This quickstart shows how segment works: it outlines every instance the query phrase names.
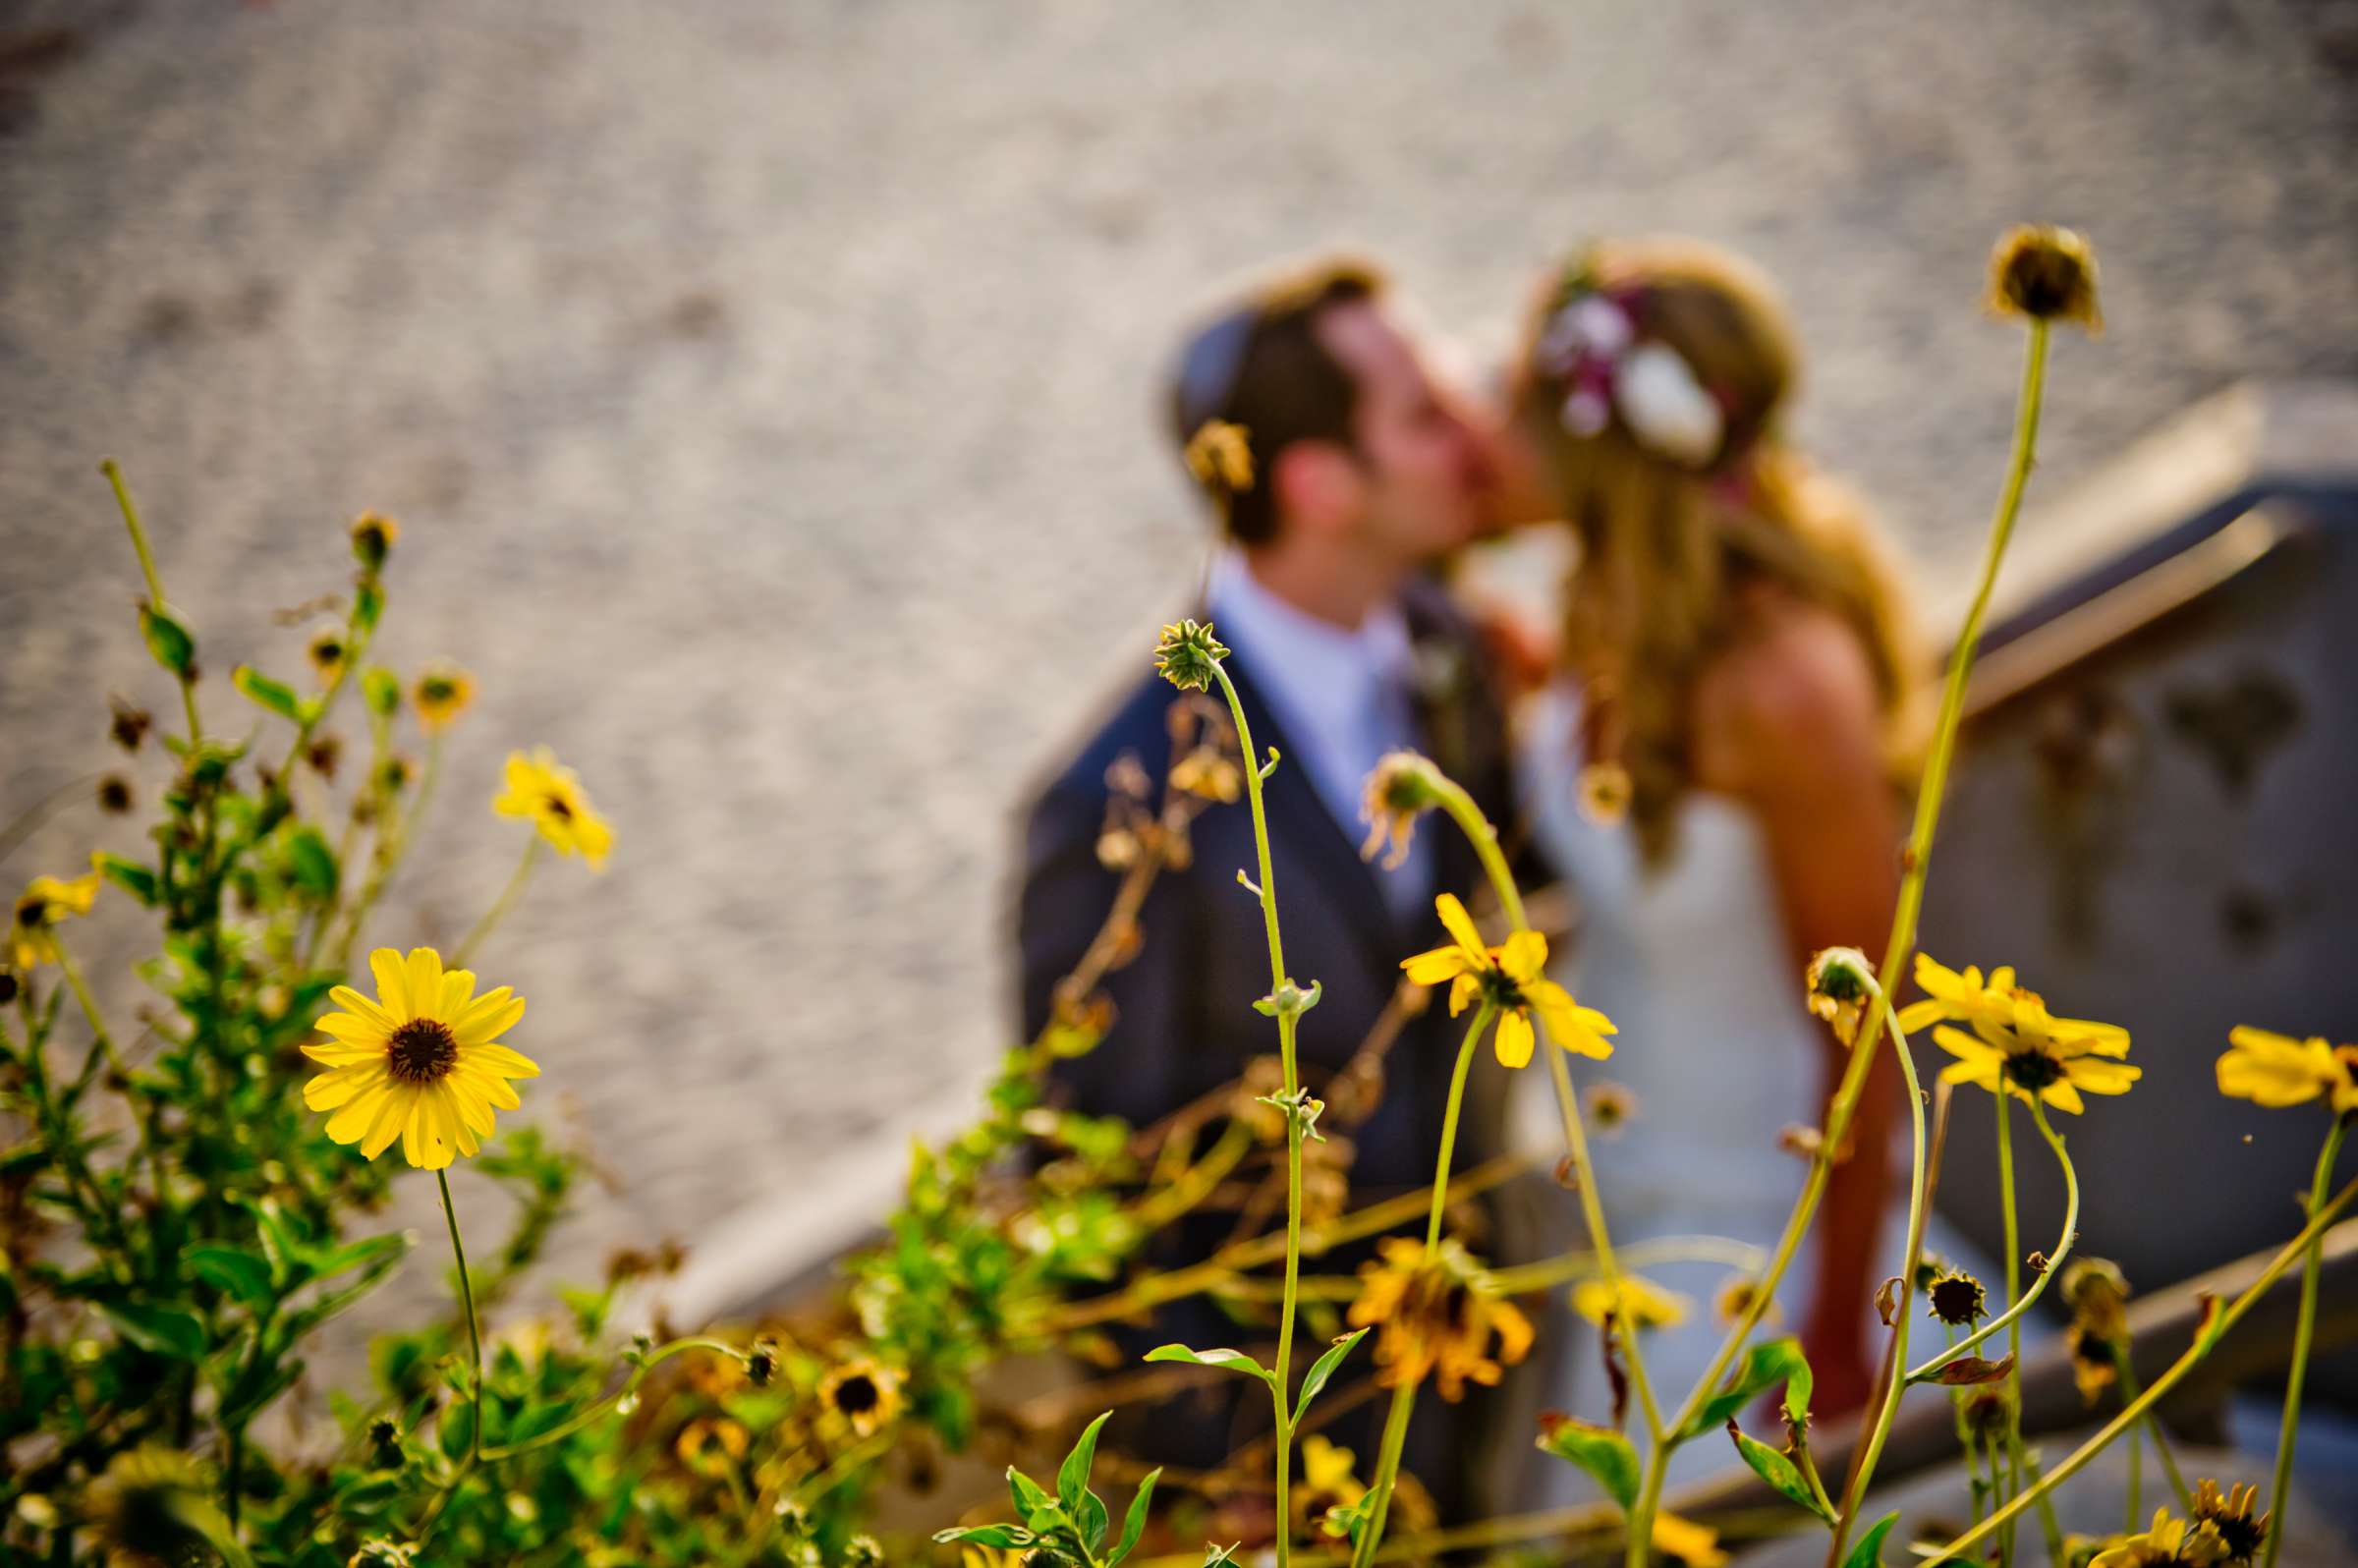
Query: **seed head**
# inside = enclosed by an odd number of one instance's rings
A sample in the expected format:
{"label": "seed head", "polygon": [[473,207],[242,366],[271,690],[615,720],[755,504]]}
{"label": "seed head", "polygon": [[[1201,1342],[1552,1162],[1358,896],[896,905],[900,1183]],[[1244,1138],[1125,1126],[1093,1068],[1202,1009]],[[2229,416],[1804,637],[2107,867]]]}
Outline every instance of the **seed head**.
{"label": "seed head", "polygon": [[102,777],[97,785],[96,798],[101,810],[111,814],[126,814],[132,810],[134,799],[131,784],[122,774],[110,772]]}
{"label": "seed head", "polygon": [[1927,1293],[1931,1315],[1944,1323],[1956,1326],[1967,1326],[1986,1315],[1986,1296],[1982,1283],[1964,1271],[1951,1271],[1934,1280]]}
{"label": "seed head", "polygon": [[1432,762],[1415,752],[1402,750],[1383,756],[1365,780],[1361,816],[1370,829],[1361,847],[1362,860],[1372,860],[1388,841],[1390,847],[1382,864],[1386,869],[1395,869],[1404,864],[1412,846],[1417,817],[1440,804],[1446,779]]}
{"label": "seed head", "polygon": [[2097,263],[2092,248],[2075,232],[2055,226],[2017,226],[2002,237],[1992,253],[1989,305],[1997,311],[2033,319],[2076,322],[2094,336],[2103,326],[2098,298]]}
{"label": "seed head", "polygon": [[1821,951],[1813,957],[1806,976],[1810,1012],[1829,1023],[1839,1039],[1847,1045],[1853,1041],[1875,984],[1872,967],[1862,952],[1854,947],[1832,947]]}

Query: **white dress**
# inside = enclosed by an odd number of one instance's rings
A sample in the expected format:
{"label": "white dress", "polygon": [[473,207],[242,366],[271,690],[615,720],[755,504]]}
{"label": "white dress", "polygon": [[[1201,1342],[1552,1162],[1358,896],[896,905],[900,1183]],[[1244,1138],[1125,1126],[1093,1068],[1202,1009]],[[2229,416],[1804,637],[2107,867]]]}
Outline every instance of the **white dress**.
{"label": "white dress", "polygon": [[[1807,1174],[1806,1162],[1777,1144],[1785,1126],[1816,1127],[1823,1111],[1826,1028],[1801,1007],[1801,976],[1784,928],[1763,832],[1749,809],[1727,797],[1693,791],[1681,803],[1671,857],[1650,868],[1626,826],[1600,826],[1579,809],[1579,700],[1560,688],[1533,699],[1521,747],[1518,781],[1539,851],[1572,886],[1581,923],[1552,971],[1583,1004],[1603,1010],[1620,1027],[1609,1062],[1573,1064],[1581,1086],[1607,1079],[1633,1092],[1636,1116],[1618,1135],[1592,1136],[1600,1198],[1616,1250],[1632,1250],[1646,1278],[1691,1299],[1686,1323],[1646,1333],[1641,1346],[1665,1420],[1707,1366],[1725,1332],[1712,1308],[1720,1287],[1747,1270],[1727,1262],[1653,1262],[1644,1244],[1676,1237],[1718,1236],[1772,1253]],[[1610,1399],[1594,1336],[1583,1324],[1539,1379],[1539,1405],[1603,1421]],[[1508,1109],[1508,1143],[1549,1170],[1563,1150],[1561,1123],[1547,1072],[1517,1073]],[[1575,1201],[1559,1192],[1524,1220],[1518,1250],[1544,1255],[1587,1247]],[[1777,1313],[1755,1338],[1798,1330],[1814,1280],[1815,1251],[1807,1241],[1777,1290]],[[1519,1491],[1526,1507],[1592,1500],[1596,1484],[1568,1465],[1547,1459]],[[1689,1443],[1672,1459],[1672,1484],[1738,1464],[1727,1438],[1714,1432]],[[1877,1279],[1897,1273],[1904,1251],[1904,1198],[1898,1196],[1882,1224]],[[1963,1262],[1966,1257],[1936,1220],[1927,1248]],[[1568,1327],[1560,1293],[1548,1314],[1556,1333]],[[1922,1320],[1914,1343],[1938,1343]],[[1894,1170],[1908,1170],[1905,1148],[1895,1149]]]}

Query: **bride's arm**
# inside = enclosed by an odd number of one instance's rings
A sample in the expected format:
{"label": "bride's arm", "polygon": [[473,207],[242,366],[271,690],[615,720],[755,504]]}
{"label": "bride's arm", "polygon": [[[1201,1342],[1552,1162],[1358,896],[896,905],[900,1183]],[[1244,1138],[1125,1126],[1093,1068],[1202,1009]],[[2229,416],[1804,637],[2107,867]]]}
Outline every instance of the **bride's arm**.
{"label": "bride's arm", "polygon": [[[1719,659],[1699,684],[1695,726],[1698,781],[1746,800],[1762,821],[1792,953],[1792,992],[1763,1001],[1769,1006],[1803,1007],[1803,973],[1810,956],[1824,947],[1849,944],[1879,961],[1898,889],[1901,817],[1885,772],[1874,679],[1865,649],[1845,624],[1827,612],[1796,607],[1779,613],[1768,631]],[[1886,1056],[1876,1064],[1853,1125],[1850,1156],[1834,1168],[1818,1224],[1818,1266],[1802,1334],[1817,1376],[1819,1407],[1829,1414],[1864,1403],[1873,1376],[1866,1342],[1879,1238],[1891,1191],[1890,1148],[1900,1092],[1895,1066]],[[1846,1048],[1825,1031],[1822,1091],[1828,1097],[1847,1065]]]}

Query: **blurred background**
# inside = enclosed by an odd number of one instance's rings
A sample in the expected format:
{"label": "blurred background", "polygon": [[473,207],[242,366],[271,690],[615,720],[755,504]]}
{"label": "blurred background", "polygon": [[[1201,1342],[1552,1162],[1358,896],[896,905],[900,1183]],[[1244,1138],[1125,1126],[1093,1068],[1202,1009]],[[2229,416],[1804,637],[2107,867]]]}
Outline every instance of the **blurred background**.
{"label": "blurred background", "polygon": [[[949,1122],[1011,1028],[1004,911],[1017,796],[1186,603],[1207,535],[1154,419],[1156,378],[1175,336],[1221,285],[1276,256],[1344,242],[1384,258],[1481,372],[1542,265],[1589,234],[1685,230],[1751,252],[1787,286],[1814,358],[1800,433],[1879,503],[1937,597],[1975,554],[2009,432],[2019,341],[1978,308],[1991,239],[2025,218],[2075,225],[2101,249],[2107,334],[2059,340],[2034,503],[2053,498],[2191,402],[2242,379],[2358,373],[2358,5],[2312,3],[1424,5],[758,3],[0,0],[0,816],[109,764],[104,694],[171,706],[132,624],[139,576],[96,461],[116,455],[144,506],[169,592],[198,630],[217,712],[235,661],[297,670],[307,630],[269,616],[345,584],[349,518],[373,507],[403,523],[380,656],[404,669],[449,655],[479,677],[420,851],[373,928],[380,941],[453,943],[501,887],[524,831],[485,810],[508,747],[545,742],[577,767],[620,837],[606,875],[553,862],[479,966],[532,999],[517,1040],[547,1069],[527,1113],[570,1125],[613,1175],[554,1250],[560,1275],[666,1234],[713,1249],[806,1222],[850,1171],[897,1167],[907,1131]],[[77,804],[11,858],[11,886],[133,831]]]}

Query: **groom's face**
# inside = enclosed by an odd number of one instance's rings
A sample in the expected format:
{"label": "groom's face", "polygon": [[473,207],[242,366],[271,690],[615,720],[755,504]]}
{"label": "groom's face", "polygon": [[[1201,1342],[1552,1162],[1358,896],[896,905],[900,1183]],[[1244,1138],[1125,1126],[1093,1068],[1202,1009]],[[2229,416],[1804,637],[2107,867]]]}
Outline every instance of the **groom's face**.
{"label": "groom's face", "polygon": [[1408,330],[1381,302],[1370,300],[1333,307],[1320,315],[1317,329],[1325,348],[1354,377],[1358,392],[1354,414],[1356,456],[1353,495],[1354,530],[1366,545],[1414,565],[1466,544],[1487,531],[1494,497],[1494,478],[1486,442],[1453,389],[1442,381]]}

